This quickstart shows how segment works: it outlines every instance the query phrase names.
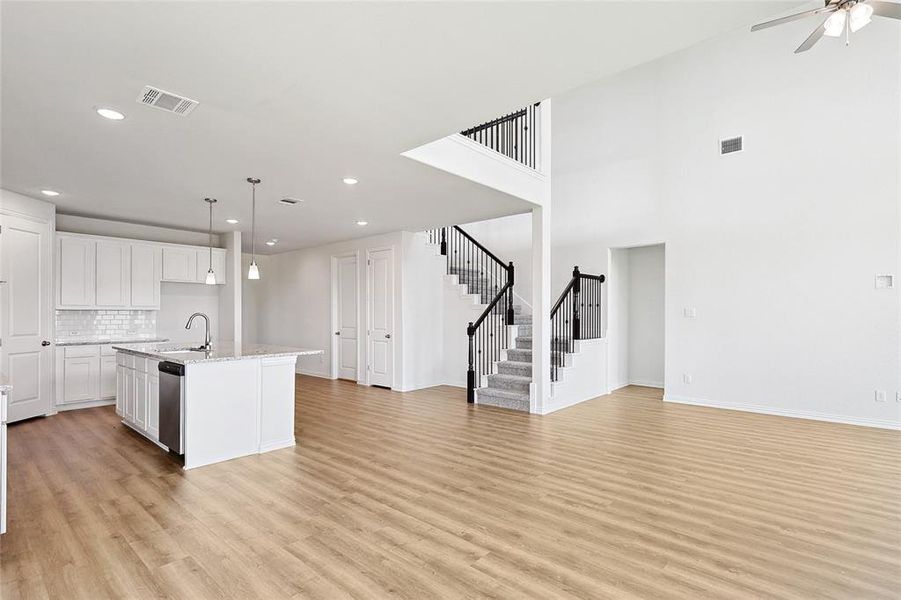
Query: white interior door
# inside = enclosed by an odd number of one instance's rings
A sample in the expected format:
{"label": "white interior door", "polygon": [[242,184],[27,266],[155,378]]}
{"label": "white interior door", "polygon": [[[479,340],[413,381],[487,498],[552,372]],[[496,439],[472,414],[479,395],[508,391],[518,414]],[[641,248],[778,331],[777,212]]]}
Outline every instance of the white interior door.
{"label": "white interior door", "polygon": [[51,268],[52,234],[51,224],[11,215],[3,215],[0,236],[0,280],[7,282],[0,285],[0,368],[14,387],[9,397],[8,418],[11,422],[51,412],[52,362],[51,332],[52,298],[52,279]]}
{"label": "white interior door", "polygon": [[336,258],[335,286],[336,302],[335,307],[336,313],[335,317],[336,329],[335,359],[337,364],[337,378],[357,381],[358,371],[358,343],[359,339],[358,314],[358,281],[357,256],[340,257]]}
{"label": "white interior door", "polygon": [[367,252],[369,339],[369,376],[368,380],[371,385],[389,387],[393,386],[393,308],[394,304],[393,257],[393,249],[387,248]]}

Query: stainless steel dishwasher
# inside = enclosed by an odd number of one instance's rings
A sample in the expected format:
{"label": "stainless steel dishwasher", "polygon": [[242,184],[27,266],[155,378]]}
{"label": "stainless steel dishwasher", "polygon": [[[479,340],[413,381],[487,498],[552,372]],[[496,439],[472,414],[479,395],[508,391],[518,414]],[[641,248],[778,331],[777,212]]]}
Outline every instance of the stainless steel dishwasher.
{"label": "stainless steel dishwasher", "polygon": [[173,452],[180,455],[184,453],[184,381],[185,369],[184,365],[171,362],[160,362],[158,367],[159,373],[159,441]]}

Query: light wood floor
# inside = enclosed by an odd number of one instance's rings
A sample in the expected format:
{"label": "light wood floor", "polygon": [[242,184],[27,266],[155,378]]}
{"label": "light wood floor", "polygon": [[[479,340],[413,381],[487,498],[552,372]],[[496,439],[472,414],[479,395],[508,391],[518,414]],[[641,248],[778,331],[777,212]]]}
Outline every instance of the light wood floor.
{"label": "light wood floor", "polygon": [[461,389],[439,388],[404,394],[305,377],[298,377],[297,447],[183,473],[172,460],[118,423],[111,407],[70,412],[9,427],[10,532],[0,540],[1,598],[418,598],[901,598],[901,438],[894,432],[662,403],[658,391],[632,387],[543,418],[466,404]]}

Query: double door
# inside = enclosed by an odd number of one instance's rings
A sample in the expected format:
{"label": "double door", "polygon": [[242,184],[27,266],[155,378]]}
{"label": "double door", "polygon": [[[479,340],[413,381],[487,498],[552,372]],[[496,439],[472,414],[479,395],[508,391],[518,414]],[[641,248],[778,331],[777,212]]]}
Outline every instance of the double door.
{"label": "double door", "polygon": [[333,312],[334,342],[332,346],[332,377],[351,380],[389,388],[394,385],[394,317],[395,305],[394,290],[394,248],[371,248],[365,252],[364,269],[359,269],[357,253],[333,257]]}

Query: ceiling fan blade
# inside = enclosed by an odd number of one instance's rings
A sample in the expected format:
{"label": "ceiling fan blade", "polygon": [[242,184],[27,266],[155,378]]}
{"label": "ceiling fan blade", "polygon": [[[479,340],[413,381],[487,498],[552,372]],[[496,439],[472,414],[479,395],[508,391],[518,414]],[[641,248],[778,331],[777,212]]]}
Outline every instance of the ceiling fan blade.
{"label": "ceiling fan blade", "polygon": [[893,2],[878,0],[870,0],[865,3],[870,5],[873,9],[874,14],[879,16],[897,19],[901,19],[901,4]]}
{"label": "ceiling fan blade", "polygon": [[796,54],[807,51],[815,45],[823,36],[825,32],[825,24],[829,18],[828,16],[819,27],[813,31],[810,35],[794,52]]}
{"label": "ceiling fan blade", "polygon": [[751,32],[780,25],[789,22],[815,15],[828,12],[830,13],[837,10],[837,4],[831,4],[822,8],[807,11],[783,17],[751,26]]}

